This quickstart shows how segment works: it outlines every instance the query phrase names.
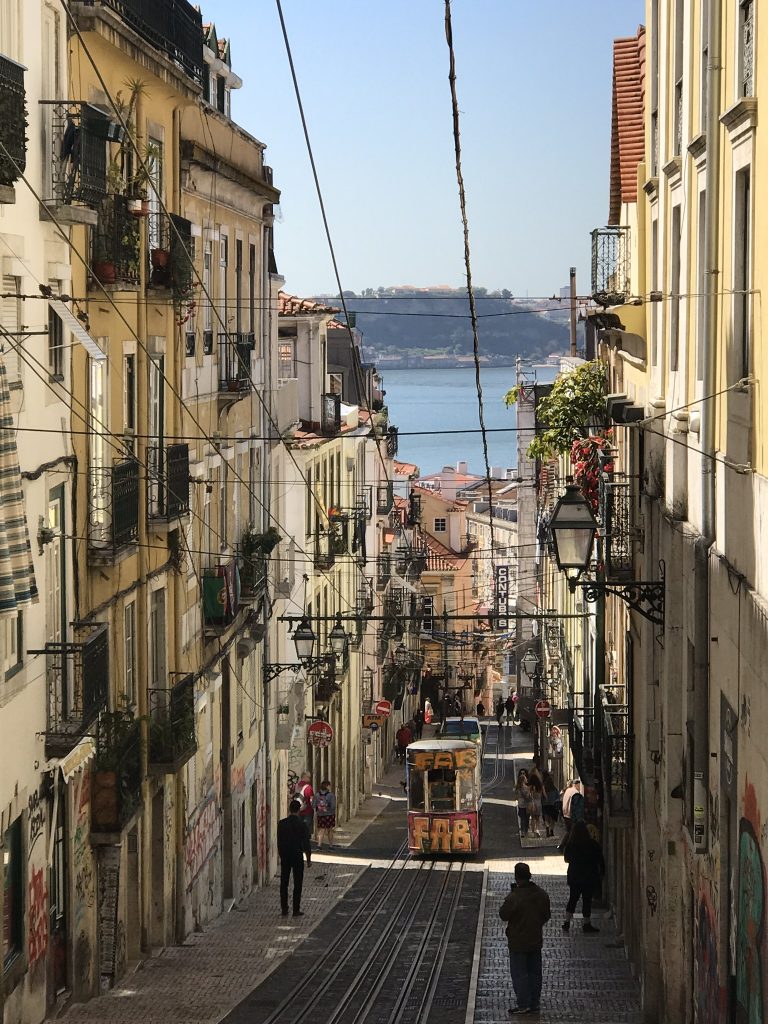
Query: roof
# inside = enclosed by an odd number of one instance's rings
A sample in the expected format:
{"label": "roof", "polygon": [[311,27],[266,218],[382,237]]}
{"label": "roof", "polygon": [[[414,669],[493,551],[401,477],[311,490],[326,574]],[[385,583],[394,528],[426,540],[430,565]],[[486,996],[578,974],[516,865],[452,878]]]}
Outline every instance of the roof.
{"label": "roof", "polygon": [[613,45],[613,83],[611,147],[610,202],[608,224],[620,223],[620,208],[623,203],[637,202],[637,165],[643,161],[645,154],[644,116],[645,52],[645,27],[640,25],[635,36],[616,39]]}
{"label": "roof", "polygon": [[446,571],[454,571],[460,568],[464,559],[446,547],[430,535],[425,533],[423,537],[431,559],[427,571],[431,570]]}
{"label": "roof", "polygon": [[419,473],[418,472],[419,467],[415,464],[403,462],[394,459],[393,464],[393,470],[397,475],[406,476],[412,476]]}
{"label": "roof", "polygon": [[334,314],[339,312],[338,308],[325,305],[309,299],[304,299],[280,290],[278,294],[278,315],[288,317],[303,315]]}

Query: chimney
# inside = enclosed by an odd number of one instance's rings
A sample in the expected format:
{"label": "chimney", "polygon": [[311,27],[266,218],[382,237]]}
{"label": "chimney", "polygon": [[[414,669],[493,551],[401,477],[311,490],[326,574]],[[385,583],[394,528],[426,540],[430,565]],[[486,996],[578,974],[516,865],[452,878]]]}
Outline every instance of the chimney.
{"label": "chimney", "polygon": [[467,461],[459,461],[456,465],[456,471],[458,474],[467,475]]}

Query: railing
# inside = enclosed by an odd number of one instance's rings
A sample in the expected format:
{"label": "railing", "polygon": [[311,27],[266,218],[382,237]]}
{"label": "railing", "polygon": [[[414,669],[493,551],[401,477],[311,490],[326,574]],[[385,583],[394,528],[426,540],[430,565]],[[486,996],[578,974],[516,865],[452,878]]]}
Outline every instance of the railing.
{"label": "railing", "polygon": [[250,389],[251,382],[250,378],[251,354],[253,347],[253,335],[219,333],[218,338],[219,364],[219,391],[240,393]]}
{"label": "railing", "polygon": [[152,447],[147,450],[148,480],[148,496],[149,516],[153,519],[171,520],[188,513],[190,508],[189,495],[189,446],[185,444],[175,444],[164,447]]}
{"label": "railing", "polygon": [[11,186],[26,169],[26,106],[25,102],[24,67],[4,56],[0,56],[0,144],[0,185]]}
{"label": "railing", "polygon": [[110,467],[89,467],[89,540],[93,548],[111,547],[113,551],[135,542],[138,536],[139,510],[139,463],[134,459],[130,458],[113,463]]}
{"label": "railing", "polygon": [[109,681],[109,658],[108,629],[105,624],[87,628],[89,635],[81,642],[49,642],[42,651],[29,651],[30,654],[45,654],[47,681],[47,722],[45,738],[46,757],[63,757],[87,732],[99,713],[106,707]]}
{"label": "railing", "polygon": [[341,427],[341,398],[338,394],[326,393],[321,396],[321,433],[326,436],[333,436],[338,433]]}
{"label": "railing", "polygon": [[393,506],[394,498],[393,483],[390,481],[385,484],[377,486],[376,499],[376,507],[377,515],[383,516],[389,514]]}
{"label": "railing", "polygon": [[141,724],[130,711],[117,711],[103,714],[100,719],[96,733],[96,754],[91,771],[91,832],[119,832],[141,806],[142,761]]}
{"label": "railing", "polygon": [[332,536],[321,526],[316,533],[314,539],[314,563],[315,567],[321,570],[328,570],[334,565],[336,554],[336,546]]}
{"label": "railing", "polygon": [[222,565],[202,570],[203,618],[205,627],[213,630],[226,629],[236,617],[240,600],[240,584],[239,573],[236,559],[232,559]]}
{"label": "railing", "polygon": [[601,480],[603,517],[605,537],[605,569],[607,580],[630,578],[633,573],[633,561],[631,519],[631,490],[629,482],[620,482],[613,480]]}
{"label": "railing", "polygon": [[571,750],[580,776],[585,776],[587,760],[592,757],[595,738],[594,708],[590,706],[581,706],[575,705],[569,700],[571,713],[569,726]]}
{"label": "railing", "polygon": [[421,523],[422,511],[421,496],[412,491],[408,498],[408,507],[406,525],[412,527]]}
{"label": "railing", "polygon": [[193,264],[194,246],[191,221],[176,214],[166,214],[154,199],[150,199],[150,211],[147,224],[148,262],[147,282],[149,287],[170,289],[175,299],[182,301],[189,298],[193,291]]}
{"label": "railing", "polygon": [[591,283],[593,299],[602,306],[610,306],[624,303],[630,294],[630,230],[628,226],[609,226],[591,231],[592,251],[592,274]]}
{"label": "railing", "polygon": [[241,597],[243,601],[249,602],[260,596],[266,587],[267,579],[267,557],[261,552],[253,552],[247,555],[240,553],[240,577]]}
{"label": "railing", "polygon": [[623,815],[630,814],[632,810],[633,787],[632,768],[634,736],[630,733],[629,710],[626,704],[614,703],[615,694],[601,688],[601,701],[604,727],[602,741],[603,777],[610,810],[613,815]]}
{"label": "railing", "polygon": [[97,227],[92,233],[92,256],[91,269],[94,276],[102,283],[120,282],[134,285],[138,284],[140,275],[140,231],[138,218],[129,212],[129,197],[122,195],[109,195],[100,204],[98,210],[99,218]]}
{"label": "railing", "polygon": [[202,83],[203,71],[203,40],[202,15],[186,0],[82,0],[88,6],[105,6],[111,8],[141,37],[162,52],[198,84]]}
{"label": "railing", "polygon": [[194,677],[190,674],[185,676],[169,689],[149,688],[149,769],[155,768],[167,773],[175,772],[193,756],[197,748],[195,728],[194,693]]}
{"label": "railing", "polygon": [[80,101],[40,101],[49,116],[49,128],[47,137],[50,141],[50,179],[47,200],[57,205],[69,206],[76,203],[98,208],[107,197],[107,141],[118,141],[122,130],[112,121],[106,112],[90,104]]}
{"label": "railing", "polygon": [[372,581],[367,581],[358,585],[356,608],[359,614],[364,616],[372,613],[375,605],[375,599],[372,588]]}
{"label": "railing", "polygon": [[380,589],[384,587],[389,581],[392,575],[391,558],[389,554],[380,554],[377,560],[377,571],[376,586]]}
{"label": "railing", "polygon": [[386,437],[386,453],[388,457],[393,458],[398,454],[398,429],[393,426],[388,429]]}
{"label": "railing", "polygon": [[340,688],[332,674],[321,677],[316,685],[315,690],[315,698],[318,703],[329,704]]}
{"label": "railing", "polygon": [[754,97],[754,15],[755,5],[754,0],[740,0],[740,37],[739,41],[740,55],[740,97]]}

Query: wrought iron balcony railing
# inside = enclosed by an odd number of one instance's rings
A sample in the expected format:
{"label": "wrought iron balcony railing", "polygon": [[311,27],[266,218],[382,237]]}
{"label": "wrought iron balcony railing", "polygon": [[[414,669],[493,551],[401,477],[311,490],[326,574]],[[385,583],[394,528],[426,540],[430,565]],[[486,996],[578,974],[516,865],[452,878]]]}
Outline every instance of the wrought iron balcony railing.
{"label": "wrought iron balcony railing", "polygon": [[186,0],[83,0],[87,7],[102,6],[111,8],[142,38],[163,53],[197,84],[203,83],[203,33],[201,12]]}
{"label": "wrought iron balcony railing", "polygon": [[601,695],[603,721],[602,752],[602,768],[606,794],[610,811],[615,815],[626,815],[631,813],[633,800],[633,775],[632,768],[634,737],[630,732],[629,710],[626,704],[613,703],[617,696],[603,687]]}
{"label": "wrought iron balcony railing", "polygon": [[605,536],[605,571],[607,580],[619,580],[632,578],[633,573],[632,526],[631,508],[632,500],[630,482],[622,480],[611,479],[601,481],[602,516]]}
{"label": "wrought iron balcony railing", "polygon": [[99,714],[106,707],[109,681],[109,651],[107,626],[100,624],[85,628],[77,634],[74,642],[48,642],[41,651],[29,651],[30,654],[45,654],[47,682],[47,723],[45,737],[46,757],[61,757],[66,755],[88,731]]}
{"label": "wrought iron balcony railing", "polygon": [[397,427],[392,426],[388,428],[386,439],[386,453],[388,457],[393,458],[398,454],[398,431]]}
{"label": "wrought iron balcony railing", "polygon": [[26,107],[25,100],[24,67],[4,56],[0,55],[0,143],[0,185],[12,186],[26,168]]}
{"label": "wrought iron balcony railing", "polygon": [[176,772],[193,756],[197,748],[195,725],[194,696],[194,679],[192,674],[187,674],[170,688],[149,688],[149,765],[151,770],[167,773]]}
{"label": "wrought iron balcony railing", "polygon": [[185,444],[176,444],[163,447],[152,447],[147,450],[148,480],[148,513],[151,520],[171,520],[187,514],[190,508],[189,493],[189,446]]}
{"label": "wrought iron balcony railing", "polygon": [[139,463],[134,459],[130,458],[115,462],[109,467],[89,467],[89,542],[93,550],[108,550],[112,553],[135,542],[138,536],[139,512]]}
{"label": "wrought iron balcony railing", "polygon": [[122,129],[112,121],[107,113],[100,108],[82,101],[64,100],[60,101],[40,101],[48,115],[49,123],[46,136],[49,147],[50,174],[45,201],[58,206],[70,206],[80,204],[97,209],[107,197],[107,157],[108,141],[120,141]]}
{"label": "wrought iron balcony railing", "polygon": [[628,226],[609,226],[599,229],[594,229],[591,233],[592,262],[591,287],[593,299],[602,306],[610,306],[622,304],[628,299],[631,290],[630,277],[631,263],[630,240],[630,230]]}
{"label": "wrought iron balcony railing", "polygon": [[122,195],[108,195],[98,206],[98,223],[92,234],[91,270],[94,277],[103,284],[122,283],[136,286],[139,282],[140,268],[140,234],[139,221],[129,210],[129,197]]}
{"label": "wrought iron balcony railing", "polygon": [[150,197],[150,211],[147,222],[148,260],[147,282],[149,287],[167,289],[171,291],[175,300],[182,301],[189,299],[193,292],[193,270],[194,246],[191,221],[176,214],[166,215],[154,198]]}
{"label": "wrought iron balcony railing", "polygon": [[233,334],[219,333],[218,338],[219,374],[219,390],[223,392],[243,393],[251,389],[251,354],[254,346],[252,334]]}
{"label": "wrought iron balcony railing", "polygon": [[376,501],[376,506],[377,515],[384,516],[389,514],[393,506],[394,500],[394,493],[392,480],[385,484],[377,486]]}
{"label": "wrought iron balcony railing", "polygon": [[262,552],[253,552],[246,555],[241,553],[240,558],[240,576],[241,600],[248,602],[255,600],[263,594],[267,581],[267,558]]}
{"label": "wrought iron balcony railing", "polygon": [[381,554],[377,560],[377,571],[376,586],[380,589],[387,585],[392,575],[391,559],[388,554]]}
{"label": "wrought iron balcony railing", "polygon": [[96,733],[96,754],[92,765],[91,780],[91,831],[97,833],[119,833],[141,806],[142,760],[141,724],[129,709],[105,713],[100,717]]}
{"label": "wrought iron balcony railing", "polygon": [[570,720],[569,724],[570,744],[574,760],[580,776],[584,777],[587,767],[588,760],[592,759],[595,739],[595,716],[593,707],[577,704],[569,696]]}

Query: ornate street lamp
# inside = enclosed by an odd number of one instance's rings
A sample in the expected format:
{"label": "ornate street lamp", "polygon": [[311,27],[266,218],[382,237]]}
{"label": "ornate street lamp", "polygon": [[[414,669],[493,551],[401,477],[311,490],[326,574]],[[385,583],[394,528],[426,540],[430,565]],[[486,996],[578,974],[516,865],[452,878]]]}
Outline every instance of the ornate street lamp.
{"label": "ornate street lamp", "polygon": [[[328,637],[332,652],[338,660],[344,656],[348,641],[348,636],[342,624],[341,615],[337,614],[334,625]],[[296,637],[296,633],[294,633],[294,641]]]}
{"label": "ornate street lamp", "polygon": [[523,658],[521,664],[522,669],[529,680],[533,680],[536,675],[539,663],[539,660],[534,651],[529,649]]}
{"label": "ornate street lamp", "polygon": [[307,617],[303,616],[293,634],[293,639],[299,661],[306,666],[312,659],[316,636]]}

